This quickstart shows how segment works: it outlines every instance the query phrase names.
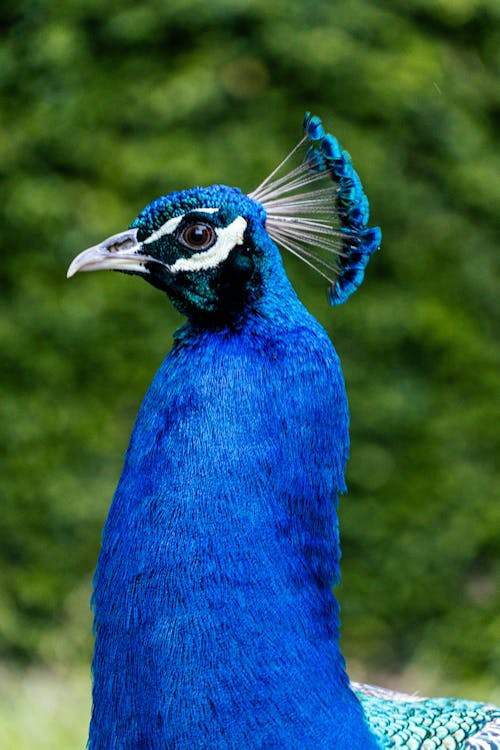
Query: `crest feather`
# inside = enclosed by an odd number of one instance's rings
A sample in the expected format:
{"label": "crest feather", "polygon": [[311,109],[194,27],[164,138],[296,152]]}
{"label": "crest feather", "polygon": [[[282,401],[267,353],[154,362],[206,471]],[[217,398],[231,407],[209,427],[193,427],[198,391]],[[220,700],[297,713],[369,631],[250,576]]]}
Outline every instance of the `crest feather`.
{"label": "crest feather", "polygon": [[[362,283],[365,269],[370,257],[381,243],[381,231],[379,227],[368,228],[369,204],[358,175],[353,167],[351,157],[340,145],[335,137],[325,133],[320,118],[307,113],[304,119],[304,137],[276,168],[249,196],[263,206],[267,214],[266,227],[269,234],[276,243],[297,256],[323,276],[329,283],[329,298],[332,305],[342,304]],[[289,161],[298,156],[298,165],[290,169]]]}

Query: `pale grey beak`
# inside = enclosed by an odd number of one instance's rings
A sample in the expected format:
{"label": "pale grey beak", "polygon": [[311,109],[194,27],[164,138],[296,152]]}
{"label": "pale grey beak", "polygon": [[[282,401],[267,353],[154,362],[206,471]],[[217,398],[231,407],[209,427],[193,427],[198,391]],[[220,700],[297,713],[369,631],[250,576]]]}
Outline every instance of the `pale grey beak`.
{"label": "pale grey beak", "polygon": [[144,265],[149,262],[155,262],[153,257],[139,253],[143,245],[137,241],[137,227],[111,236],[99,244],[83,251],[72,261],[67,272],[67,278],[72,277],[77,271],[114,270],[136,271],[144,274],[147,270]]}

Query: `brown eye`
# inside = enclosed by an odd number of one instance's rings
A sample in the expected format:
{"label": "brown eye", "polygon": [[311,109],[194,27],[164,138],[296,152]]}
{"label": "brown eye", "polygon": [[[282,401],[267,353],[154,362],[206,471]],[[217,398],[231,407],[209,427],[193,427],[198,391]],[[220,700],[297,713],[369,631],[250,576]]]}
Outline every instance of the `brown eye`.
{"label": "brown eye", "polygon": [[198,222],[185,227],[181,232],[178,238],[184,245],[191,249],[200,251],[208,248],[214,244],[216,237],[214,229],[211,225],[204,223]]}

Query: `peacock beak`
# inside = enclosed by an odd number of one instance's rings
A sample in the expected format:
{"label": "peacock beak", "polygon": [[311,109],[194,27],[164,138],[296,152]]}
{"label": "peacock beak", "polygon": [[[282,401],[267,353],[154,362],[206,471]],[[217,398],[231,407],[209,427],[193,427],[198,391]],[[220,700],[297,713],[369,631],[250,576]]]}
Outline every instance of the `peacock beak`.
{"label": "peacock beak", "polygon": [[75,257],[67,270],[67,279],[79,271],[110,270],[118,270],[142,273],[148,273],[145,264],[154,261],[152,257],[141,253],[142,244],[137,241],[137,227],[111,236],[99,244],[85,250]]}

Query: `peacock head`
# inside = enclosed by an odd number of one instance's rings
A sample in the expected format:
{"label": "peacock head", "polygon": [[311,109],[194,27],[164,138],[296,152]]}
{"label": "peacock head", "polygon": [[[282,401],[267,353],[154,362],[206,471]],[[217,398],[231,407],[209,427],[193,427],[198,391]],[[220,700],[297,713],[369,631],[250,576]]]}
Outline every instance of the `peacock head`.
{"label": "peacock head", "polygon": [[[224,319],[239,314],[262,295],[265,287],[266,270],[275,254],[275,243],[294,253],[328,280],[330,303],[343,303],[360,286],[369,257],[380,245],[380,228],[367,228],[369,213],[367,200],[348,153],[341,148],[334,137],[324,133],[320,119],[307,114],[304,123],[304,137],[273,172],[251,193],[245,196],[240,190],[220,185],[174,192],[153,201],[141,212],[128,229],[83,252],[74,259],[68,270],[68,277],[79,271],[111,269],[139,275],[166,292],[179,311],[191,318]],[[288,161],[302,151],[298,166],[290,169]]]}
{"label": "peacock head", "polygon": [[225,318],[237,313],[259,295],[262,286],[261,279],[266,246],[265,212],[262,206],[241,193],[238,189],[216,185],[206,188],[197,188],[171,193],[155,200],[143,209],[127,231],[111,236],[99,244],[86,250],[75,258],[68,270],[68,277],[79,271],[111,269],[141,276],[156,287],[166,292],[179,311],[191,318],[199,316]]}

